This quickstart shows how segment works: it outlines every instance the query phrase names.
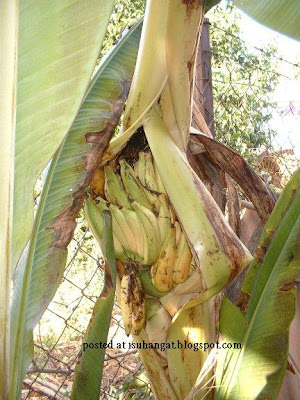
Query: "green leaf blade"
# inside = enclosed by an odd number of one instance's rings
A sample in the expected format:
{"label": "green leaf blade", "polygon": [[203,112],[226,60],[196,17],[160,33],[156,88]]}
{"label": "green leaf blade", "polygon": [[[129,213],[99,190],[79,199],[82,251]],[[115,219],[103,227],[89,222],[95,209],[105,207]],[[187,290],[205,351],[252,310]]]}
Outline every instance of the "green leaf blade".
{"label": "green leaf blade", "polygon": [[26,1],[22,0],[20,4],[19,45],[17,95],[17,127],[15,165],[15,170],[13,244],[13,267],[15,267],[30,235],[33,223],[33,190],[37,178],[57,149],[70,127],[75,117],[87,88],[95,64],[98,56],[113,6],[113,0],[105,1],[90,0],[83,2],[72,0],[63,0],[54,4],[51,0]]}
{"label": "green leaf blade", "polygon": [[259,22],[279,32],[295,39],[300,40],[299,19],[300,21],[300,5],[298,0],[292,0],[288,1],[280,0],[234,0],[234,4]]}
{"label": "green leaf blade", "polygon": [[[267,267],[269,271],[274,263],[274,262],[280,254],[296,220],[297,220],[300,210],[300,169],[293,174],[284,191],[278,200],[272,213],[266,224],[263,232],[257,246],[257,251],[255,257],[245,278],[241,289],[248,294],[252,293],[252,305],[254,300],[253,292],[255,283],[259,286],[262,282],[256,277],[263,261],[264,263],[264,271]],[[264,256],[268,248],[268,256]],[[265,272],[263,276],[268,276]]]}
{"label": "green leaf blade", "polygon": [[16,97],[15,82],[17,71],[18,26],[18,1],[14,0],[4,0],[0,2],[0,46],[1,50],[0,63],[0,77],[1,81],[0,90],[0,147],[1,151],[0,164],[0,186],[1,196],[0,219],[1,223],[0,228],[0,280],[2,284],[0,298],[0,392],[4,398],[7,398],[9,385],[9,351],[10,329],[9,313],[11,289],[11,259],[12,237],[12,220],[14,167],[15,119],[15,111]]}
{"label": "green leaf blade", "polygon": [[[274,220],[277,224],[276,232],[268,244],[268,249],[261,264],[251,272],[250,300],[245,318],[238,309],[225,298],[221,307],[220,320],[220,331],[226,342],[241,340],[242,350],[228,350],[221,356],[217,372],[217,389],[215,399],[220,400],[241,398],[245,400],[266,399],[272,400],[277,398],[284,376],[287,362],[289,327],[294,316],[296,303],[296,291],[294,282],[300,271],[300,205],[296,193],[291,189],[299,176],[296,173],[283,193],[282,198],[274,209],[262,235],[264,239],[268,238],[267,227],[274,226]],[[283,216],[283,220],[279,223],[278,215]],[[246,327],[241,335],[241,326]],[[282,215],[285,208],[286,215]]]}
{"label": "green leaf blade", "polygon": [[85,135],[89,132],[98,132],[101,141],[102,131],[106,124],[112,120],[117,124],[117,115],[113,105],[117,101],[121,113],[125,97],[124,81],[129,86],[134,70],[141,29],[141,23],[130,30],[100,66],[93,79],[81,108],[63,144],[52,160],[44,186],[35,220],[33,232],[27,259],[24,255],[15,272],[14,287],[11,314],[11,327],[12,331],[11,340],[12,374],[12,391],[19,390],[22,380],[32,358],[32,332],[55,293],[61,281],[67,256],[67,246],[72,237],[75,226],[75,220],[84,199],[84,189],[89,183],[96,164],[90,164],[90,168],[86,169],[86,160],[93,146],[87,143]]}

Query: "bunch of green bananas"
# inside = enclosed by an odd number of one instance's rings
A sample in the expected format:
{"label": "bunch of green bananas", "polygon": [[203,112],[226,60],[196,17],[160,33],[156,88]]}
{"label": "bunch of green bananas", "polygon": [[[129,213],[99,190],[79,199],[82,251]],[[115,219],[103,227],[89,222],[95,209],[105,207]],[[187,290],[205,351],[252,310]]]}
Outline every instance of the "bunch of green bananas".
{"label": "bunch of green bananas", "polygon": [[102,180],[103,190],[99,191],[103,194],[94,199],[90,198],[86,200],[86,215],[95,237],[100,242],[103,229],[103,210],[110,210],[112,217],[113,236],[116,258],[123,262],[123,268],[118,269],[121,281],[120,303],[126,331],[128,335],[132,328],[137,335],[142,328],[145,320],[145,304],[143,300],[143,291],[149,294],[155,295],[156,291],[162,294],[170,291],[173,287],[186,281],[191,271],[192,255],[184,234],[173,210],[157,171],[150,152],[140,152],[137,161],[131,165],[124,159],[120,159],[118,163],[109,164],[104,167],[104,174]]}

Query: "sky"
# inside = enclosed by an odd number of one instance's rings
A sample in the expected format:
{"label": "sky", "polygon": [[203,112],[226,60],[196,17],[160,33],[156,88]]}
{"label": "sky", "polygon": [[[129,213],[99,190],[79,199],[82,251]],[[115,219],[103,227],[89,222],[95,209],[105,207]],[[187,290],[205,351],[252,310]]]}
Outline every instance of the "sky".
{"label": "sky", "polygon": [[278,132],[275,142],[277,142],[277,146],[283,149],[289,149],[293,148],[296,155],[300,158],[300,42],[287,37],[256,22],[245,14],[241,12],[242,17],[240,23],[242,31],[242,39],[251,46],[262,48],[269,43],[275,44],[278,50],[278,56],[293,63],[299,64],[298,68],[284,62],[279,61],[278,72],[289,77],[290,79],[284,78],[280,78],[279,84],[273,96],[273,100],[277,102],[277,108],[274,112],[273,118],[271,122],[272,127]]}

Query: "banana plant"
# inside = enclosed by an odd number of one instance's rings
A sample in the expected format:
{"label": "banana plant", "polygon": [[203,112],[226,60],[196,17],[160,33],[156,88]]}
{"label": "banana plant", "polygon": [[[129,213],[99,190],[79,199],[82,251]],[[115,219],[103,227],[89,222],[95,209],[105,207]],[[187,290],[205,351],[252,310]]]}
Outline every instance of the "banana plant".
{"label": "banana plant", "polygon": [[[196,1],[191,8],[179,1],[162,4],[154,0],[147,3],[145,18],[137,64],[124,114],[121,137],[112,142],[104,158],[103,186],[93,199],[98,210],[91,214],[91,207],[87,202],[86,212],[95,235],[101,235],[101,210],[110,209],[114,214],[116,197],[112,192],[126,192],[128,197],[115,212],[114,228],[117,257],[122,261],[119,270],[119,301],[127,334],[132,333],[135,340],[150,343],[156,340],[155,332],[162,341],[186,343],[213,342],[216,334],[214,315],[212,311],[213,296],[220,292],[251,260],[251,255],[233,232],[210,194],[190,166],[186,156],[190,131],[191,107],[195,53],[203,16],[203,7]],[[158,379],[147,352],[141,350],[141,356],[148,371],[153,392],[158,399],[169,398],[184,398],[189,395],[206,361],[206,353],[200,351],[195,357],[179,348],[166,350],[166,354],[156,360],[155,365],[167,366],[167,373],[159,372],[165,383]],[[146,312],[142,295],[148,295],[159,298],[160,306],[156,312],[145,324]],[[214,395],[210,383],[213,372],[211,368],[203,381],[202,391],[195,398],[210,398]],[[169,205],[169,213],[163,213],[170,223],[166,234],[159,224],[163,205],[161,197],[165,192]],[[144,135],[153,158],[151,167],[144,164],[147,153],[139,152],[138,143],[144,143],[138,136]],[[137,217],[147,234],[140,236],[127,215],[132,208]],[[146,78],[149,74],[149,59],[153,58],[153,53],[160,68],[153,74],[153,84],[149,86]],[[176,240],[176,223],[183,237],[182,248]],[[131,139],[135,144],[135,150],[127,151]],[[184,256],[183,248],[191,250],[189,256]],[[115,174],[113,180],[108,175],[113,169]],[[142,238],[142,246],[138,242],[137,237]],[[184,263],[182,259],[188,259],[189,266]],[[149,246],[154,254],[148,255]],[[181,37],[182,41],[178,43],[177,37]],[[141,276],[136,284],[136,276]],[[152,286],[161,294],[155,293]],[[184,278],[178,281],[178,275]],[[193,286],[198,277],[197,286]],[[172,317],[167,324],[168,316]]]}
{"label": "banana plant", "polygon": [[[112,229],[109,247],[113,242],[116,262],[109,251],[107,257],[122,312],[126,333],[131,334],[136,343],[171,342],[194,344],[201,342],[215,342],[217,333],[215,298],[252,260],[251,254],[229,225],[214,199],[190,164],[188,158],[196,51],[201,31],[204,12],[218,2],[196,0],[148,1],[140,40],[141,23],[133,28],[102,63],[92,79],[92,75],[113,7],[113,1],[87,1],[63,0],[54,5],[49,1],[3,0],[0,5],[1,78],[3,83],[0,90],[1,150],[1,191],[3,200],[1,210],[1,279],[4,283],[0,301],[0,389],[3,399],[18,400],[23,379],[33,354],[32,332],[59,285],[65,265],[68,245],[74,232],[76,217],[84,200],[86,189],[90,185],[90,194],[85,203],[86,216],[93,232],[105,251],[105,218],[108,209],[112,216]],[[157,399],[184,399],[193,393],[194,398],[233,398],[237,392],[237,383],[250,369],[255,357],[248,362],[241,353],[227,359],[217,358],[217,379],[221,388],[213,392],[214,370],[206,367],[210,360],[206,351],[192,352],[187,348],[159,351],[140,349],[140,355]],[[261,351],[263,344],[250,328],[266,298],[272,305],[277,288],[287,293],[290,310],[280,329],[287,332],[293,313],[294,294],[289,285],[298,271],[296,244],[297,226],[292,230],[278,228],[283,248],[274,252],[272,241],[268,250],[261,261],[254,260],[244,285],[245,291],[251,296],[246,317],[225,299],[220,310],[220,331],[222,335],[243,338],[245,354],[249,351],[249,337],[258,341],[257,351]],[[278,0],[265,2],[242,1],[242,8],[273,27],[297,38],[295,22],[300,9],[296,2],[285,9],[293,17],[290,24],[284,24],[273,6]],[[87,354],[76,368],[75,388],[80,389],[80,397],[99,398],[103,357],[99,361]],[[104,298],[100,294],[87,337],[98,335],[98,321],[105,315],[104,334],[107,330],[114,289]],[[265,221],[274,204],[273,195],[251,171],[251,180],[261,188],[253,205]],[[38,176],[52,158],[37,213],[33,222],[33,189]],[[273,359],[274,387],[270,399],[275,397],[281,383],[287,355],[284,345],[280,348],[283,359]],[[239,398],[256,399],[269,388],[263,383],[269,372],[267,367],[261,380],[254,378],[251,395]],[[112,139],[127,99],[119,137]],[[91,378],[89,391],[85,392],[85,382],[80,381],[83,371]],[[213,142],[202,138],[208,153],[214,155]],[[292,192],[286,191],[283,209],[292,202]],[[210,138],[210,132],[203,118],[201,130]],[[220,169],[230,170],[220,158],[216,161]],[[278,205],[270,223],[282,214]],[[259,210],[260,200],[268,205],[262,214]],[[194,390],[201,375],[201,391]],[[85,370],[95,368],[100,374],[90,374]],[[11,279],[14,283],[10,310]],[[281,272],[284,265],[289,265],[286,272]],[[251,169],[246,165],[245,178]],[[275,329],[270,317],[270,330]]]}

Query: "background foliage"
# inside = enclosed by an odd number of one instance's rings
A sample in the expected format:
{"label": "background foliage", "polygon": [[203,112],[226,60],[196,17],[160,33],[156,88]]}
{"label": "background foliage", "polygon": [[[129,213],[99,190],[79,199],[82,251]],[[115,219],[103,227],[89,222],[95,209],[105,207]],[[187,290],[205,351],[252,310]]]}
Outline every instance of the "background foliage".
{"label": "background foliage", "polygon": [[115,8],[111,18],[110,24],[109,24],[101,53],[102,55],[106,53],[118,40],[123,31],[131,26],[136,22],[143,17],[144,12],[145,8],[145,0],[117,0],[115,3]]}
{"label": "background foliage", "polygon": [[271,96],[278,82],[277,65],[275,58],[277,48],[273,45],[266,46],[263,52],[250,48],[241,38],[240,16],[235,7],[229,4],[225,6],[216,6],[209,15],[211,25],[210,34],[212,57],[212,67],[215,129],[217,138],[229,146],[235,149],[246,158],[251,159],[252,150],[264,146],[271,148],[273,138],[276,132],[270,128],[269,124],[273,109],[276,105],[272,100]]}

